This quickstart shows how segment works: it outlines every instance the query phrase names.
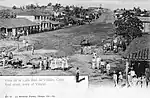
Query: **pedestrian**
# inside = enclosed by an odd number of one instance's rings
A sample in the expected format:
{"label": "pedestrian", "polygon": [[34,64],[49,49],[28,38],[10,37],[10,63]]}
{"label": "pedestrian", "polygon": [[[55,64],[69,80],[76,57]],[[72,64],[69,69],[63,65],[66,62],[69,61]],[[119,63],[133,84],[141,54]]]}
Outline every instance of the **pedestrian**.
{"label": "pedestrian", "polygon": [[4,49],[1,54],[3,59],[4,58],[6,57],[6,51]]}
{"label": "pedestrian", "polygon": [[113,73],[113,80],[116,88],[117,84],[117,75],[115,71]]}
{"label": "pedestrian", "polygon": [[133,85],[131,86],[135,87],[137,86],[137,84],[138,80],[136,75],[134,76],[133,77],[132,81]]}
{"label": "pedestrian", "polygon": [[109,62],[107,62],[106,67],[106,72],[108,76],[110,72],[110,66]]}
{"label": "pedestrian", "polygon": [[43,61],[41,57],[40,60],[39,64],[40,70],[43,70]]}
{"label": "pedestrian", "polygon": [[77,66],[76,73],[76,83],[80,82],[79,81],[79,72],[80,74],[79,69]]}
{"label": "pedestrian", "polygon": [[28,51],[29,45],[28,41],[26,41],[26,46],[25,44],[26,47],[27,52]]}
{"label": "pedestrian", "polygon": [[44,58],[43,63],[43,69],[46,70],[47,66],[47,60],[48,59]]}
{"label": "pedestrian", "polygon": [[96,60],[97,69],[100,69],[100,63],[101,59],[99,55]]}
{"label": "pedestrian", "polygon": [[33,44],[32,46],[32,50],[31,48],[32,54],[33,56],[34,54],[34,52],[35,48]]}
{"label": "pedestrian", "polygon": [[102,59],[100,63],[101,68],[101,72],[104,73],[105,67],[105,61]]}
{"label": "pedestrian", "polygon": [[123,77],[122,72],[119,72],[119,77],[118,75],[119,82],[121,82],[122,84],[123,80]]}
{"label": "pedestrian", "polygon": [[92,60],[92,69],[95,69],[96,63],[95,57],[93,57]]}
{"label": "pedestrian", "polygon": [[5,68],[6,62],[6,58],[4,56],[2,60],[3,62],[3,68]]}
{"label": "pedestrian", "polygon": [[150,76],[150,72],[149,68],[146,68],[145,71],[146,83],[146,87],[148,87],[150,79],[149,80]]}

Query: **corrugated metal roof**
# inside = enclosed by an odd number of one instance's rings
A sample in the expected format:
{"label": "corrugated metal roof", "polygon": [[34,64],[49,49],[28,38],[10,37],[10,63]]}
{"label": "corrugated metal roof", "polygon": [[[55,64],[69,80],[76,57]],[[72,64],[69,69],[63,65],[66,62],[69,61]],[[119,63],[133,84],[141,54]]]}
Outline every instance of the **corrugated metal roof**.
{"label": "corrugated metal roof", "polygon": [[0,27],[8,28],[12,28],[21,27],[29,26],[40,25],[36,23],[29,20],[25,18],[12,18],[10,19],[0,19]]}

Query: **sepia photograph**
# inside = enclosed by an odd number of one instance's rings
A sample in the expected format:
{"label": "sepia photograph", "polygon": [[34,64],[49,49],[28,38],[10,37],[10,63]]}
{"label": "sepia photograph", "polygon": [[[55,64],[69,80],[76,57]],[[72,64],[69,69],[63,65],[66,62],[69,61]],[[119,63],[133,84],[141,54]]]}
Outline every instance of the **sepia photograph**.
{"label": "sepia photograph", "polygon": [[150,89],[150,5],[150,0],[80,0],[0,0],[0,77],[21,76],[31,76],[35,77],[40,76],[46,77],[57,76],[71,76],[77,84],[87,84],[88,80],[88,86],[94,86],[117,88],[141,88]]}

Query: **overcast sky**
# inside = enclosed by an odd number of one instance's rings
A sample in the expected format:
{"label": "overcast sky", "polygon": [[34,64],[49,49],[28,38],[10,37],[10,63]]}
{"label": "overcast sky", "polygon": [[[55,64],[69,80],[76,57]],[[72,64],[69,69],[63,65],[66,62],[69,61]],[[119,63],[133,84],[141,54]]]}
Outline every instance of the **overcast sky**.
{"label": "overcast sky", "polygon": [[147,9],[150,10],[150,0],[0,0],[0,5],[7,6],[12,7],[10,6],[17,5],[15,6],[20,6],[33,3],[34,4],[38,3],[40,5],[44,5],[49,3],[50,2],[56,4],[54,3],[59,3],[63,5],[68,5],[66,4],[73,5],[73,4],[76,5],[82,6],[81,5],[85,7],[92,6],[99,6],[101,4],[103,5],[101,6],[112,9],[121,8],[133,8],[134,6],[136,7],[140,6],[139,7],[143,9]]}

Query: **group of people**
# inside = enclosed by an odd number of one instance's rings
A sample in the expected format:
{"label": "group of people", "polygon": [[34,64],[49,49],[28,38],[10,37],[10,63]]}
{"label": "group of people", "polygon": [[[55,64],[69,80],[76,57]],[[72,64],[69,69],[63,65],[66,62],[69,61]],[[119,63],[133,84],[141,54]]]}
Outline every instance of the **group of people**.
{"label": "group of people", "polygon": [[57,57],[49,56],[51,57],[46,57],[44,58],[40,57],[38,61],[38,64],[37,65],[33,64],[31,60],[30,59],[27,63],[27,65],[31,66],[30,65],[35,69],[35,68],[39,68],[41,70],[53,69],[51,70],[60,69],[65,70],[69,68],[68,62],[68,58],[66,57]]}
{"label": "group of people", "polygon": [[6,52],[4,49],[1,54],[1,59],[2,57],[1,63],[4,69],[7,65],[8,67],[10,64],[12,68],[22,68],[20,67],[24,66],[23,61],[21,59],[17,58],[15,59],[12,52]]}
{"label": "group of people", "polygon": [[147,88],[149,85],[150,79],[150,75],[149,77],[150,73],[149,68],[146,68],[145,70],[145,74],[141,75],[142,76],[137,76],[135,72],[131,66],[131,69],[130,67],[126,77],[126,82],[123,80],[125,80],[124,76],[122,72],[117,73],[115,70],[113,73],[113,77],[114,85],[117,86],[120,84],[123,85],[124,83],[129,87],[135,87],[139,86],[143,87],[145,85]]}
{"label": "group of people", "polygon": [[105,62],[103,59],[102,60],[100,56],[97,56],[96,52],[93,53],[92,64],[92,69],[98,69],[102,72],[100,73],[105,73],[106,72],[108,76],[110,73],[110,69],[111,67],[109,62]]}

